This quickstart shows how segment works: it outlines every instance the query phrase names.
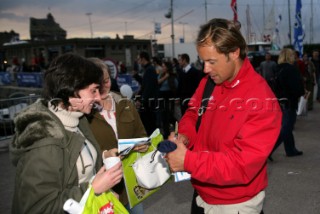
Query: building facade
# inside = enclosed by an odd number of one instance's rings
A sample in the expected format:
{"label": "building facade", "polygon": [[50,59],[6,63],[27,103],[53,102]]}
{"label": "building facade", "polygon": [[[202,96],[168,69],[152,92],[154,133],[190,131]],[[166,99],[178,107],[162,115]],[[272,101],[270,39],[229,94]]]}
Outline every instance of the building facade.
{"label": "building facade", "polygon": [[15,64],[21,65],[25,67],[32,67],[36,66],[42,68],[46,68],[55,57],[64,53],[73,52],[85,57],[94,57],[111,60],[116,63],[118,62],[125,65],[129,70],[133,65],[139,52],[146,51],[153,54],[154,44],[148,39],[136,39],[131,35],[126,35],[121,38],[117,35],[115,39],[109,38],[78,38],[66,39],[67,32],[61,28],[59,24],[55,22],[54,18],[51,13],[49,13],[45,19],[30,18],[30,40],[20,41],[19,39],[11,40],[19,35],[12,31],[10,35],[6,35],[9,33],[3,33],[1,38],[6,36],[0,46],[1,68],[3,70],[8,66]]}
{"label": "building facade", "polygon": [[45,41],[29,41],[23,44],[8,43],[2,46],[2,50],[4,51],[6,60],[10,64],[14,58],[18,58],[19,62],[23,62],[29,65],[41,63],[41,66],[45,67],[57,56],[69,52],[73,52],[85,57],[97,57],[103,59],[107,58],[117,62],[122,62],[129,69],[131,68],[139,52],[144,51],[151,53],[151,44],[150,40],[134,39],[132,35],[128,35],[123,38],[112,39],[110,38],[96,38],[92,39],[82,38],[69,39]]}
{"label": "building facade", "polygon": [[59,40],[66,39],[67,33],[64,29],[61,28],[59,24],[55,22],[54,18],[51,13],[47,13],[47,18],[43,19],[39,19],[31,17],[30,20],[30,26],[29,24],[30,32],[30,37],[32,41],[39,40],[45,41],[54,40]]}

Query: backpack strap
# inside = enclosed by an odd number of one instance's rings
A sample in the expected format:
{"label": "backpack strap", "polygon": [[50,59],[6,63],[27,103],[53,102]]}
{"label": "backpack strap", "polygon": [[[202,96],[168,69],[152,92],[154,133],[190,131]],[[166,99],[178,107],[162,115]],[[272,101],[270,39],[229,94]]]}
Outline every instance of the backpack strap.
{"label": "backpack strap", "polygon": [[215,85],[214,81],[209,77],[208,77],[204,90],[201,103],[201,107],[198,110],[198,117],[196,125],[196,131],[198,131],[199,127],[201,122],[202,116],[205,112],[206,111],[210,96],[212,93],[214,89]]}

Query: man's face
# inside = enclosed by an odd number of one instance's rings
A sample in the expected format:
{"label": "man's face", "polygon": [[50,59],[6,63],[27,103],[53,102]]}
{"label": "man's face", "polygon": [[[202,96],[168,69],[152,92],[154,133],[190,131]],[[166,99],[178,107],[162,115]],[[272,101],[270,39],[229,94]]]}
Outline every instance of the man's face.
{"label": "man's face", "polygon": [[312,55],[314,59],[318,59],[319,57],[319,52],[317,51],[313,51]]}
{"label": "man's face", "polygon": [[180,66],[181,67],[183,67],[181,68],[185,67],[185,60],[184,60],[180,57],[178,58],[178,62]]}
{"label": "man's face", "polygon": [[308,62],[308,56],[309,55],[305,54],[303,56],[303,61]]}
{"label": "man's face", "polygon": [[200,58],[204,63],[204,72],[209,75],[209,76],[216,84],[220,84],[226,81],[230,81],[231,82],[235,77],[237,73],[235,64],[234,53],[229,53],[227,57],[225,54],[221,54],[217,52],[215,47],[211,46],[198,46],[197,48],[198,54]]}
{"label": "man's face", "polygon": [[141,59],[139,55],[137,58],[137,63],[141,65],[145,65],[144,64],[142,57]]}
{"label": "man's face", "polygon": [[271,60],[271,54],[267,53],[265,56],[266,61],[267,60]]}

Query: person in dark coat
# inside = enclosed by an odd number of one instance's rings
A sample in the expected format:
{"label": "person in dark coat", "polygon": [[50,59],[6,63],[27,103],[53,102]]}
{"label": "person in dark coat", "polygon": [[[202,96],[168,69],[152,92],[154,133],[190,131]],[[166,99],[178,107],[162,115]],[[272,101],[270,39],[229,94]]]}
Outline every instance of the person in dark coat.
{"label": "person in dark coat", "polygon": [[304,88],[303,81],[300,73],[297,67],[293,65],[295,52],[291,49],[285,47],[281,52],[278,59],[278,67],[276,72],[280,72],[279,77],[279,82],[281,86],[281,97],[278,97],[281,107],[283,114],[281,132],[273,151],[275,151],[279,145],[283,142],[284,144],[286,155],[289,157],[302,155],[304,153],[298,150],[295,146],[295,141],[293,133],[294,126],[296,121],[299,98],[305,93]]}
{"label": "person in dark coat", "polygon": [[180,99],[181,105],[181,111],[182,115],[183,115],[188,107],[188,103],[195,91],[198,86],[202,76],[201,72],[195,68],[190,64],[190,58],[188,54],[184,53],[179,56],[178,62],[179,61],[180,68],[178,71],[178,82],[179,82],[177,94]]}
{"label": "person in dark coat", "polygon": [[158,92],[158,76],[154,67],[151,63],[149,54],[146,52],[142,52],[139,54],[138,61],[144,70],[142,80],[141,88],[140,93],[141,99],[140,103],[141,105],[139,109],[140,116],[146,130],[147,135],[151,135],[156,128],[156,112]]}

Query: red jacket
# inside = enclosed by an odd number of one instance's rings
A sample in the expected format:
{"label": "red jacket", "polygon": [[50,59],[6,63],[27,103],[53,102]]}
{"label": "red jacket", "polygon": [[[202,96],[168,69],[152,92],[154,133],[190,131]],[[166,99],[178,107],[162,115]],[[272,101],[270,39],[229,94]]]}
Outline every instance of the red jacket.
{"label": "red jacket", "polygon": [[197,114],[202,96],[207,77],[203,78],[198,88],[189,103],[189,107],[179,124],[179,133],[185,134],[190,140],[185,158],[184,166],[186,171],[191,173],[193,186],[205,202],[209,204],[231,204],[243,202],[248,200],[267,187],[267,169],[266,160],[273,148],[280,131],[282,114],[277,101],[274,95],[264,79],[254,71],[248,59],[245,59],[243,64],[235,79],[231,82],[225,82],[220,85],[216,85],[207,109],[202,118],[198,133],[196,133],[195,126],[198,117]]}

